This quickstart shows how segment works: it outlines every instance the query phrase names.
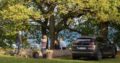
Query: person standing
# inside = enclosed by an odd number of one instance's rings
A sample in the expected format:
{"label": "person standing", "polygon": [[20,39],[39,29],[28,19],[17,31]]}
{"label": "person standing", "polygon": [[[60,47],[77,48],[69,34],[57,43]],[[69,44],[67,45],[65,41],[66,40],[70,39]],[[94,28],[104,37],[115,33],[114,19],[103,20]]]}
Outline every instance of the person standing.
{"label": "person standing", "polygon": [[56,50],[60,49],[59,43],[58,40],[55,40],[54,42],[54,46]]}
{"label": "person standing", "polygon": [[42,45],[41,50],[43,58],[46,58],[46,52],[47,40],[47,35],[43,35],[41,41],[41,47]]}
{"label": "person standing", "polygon": [[63,50],[65,50],[67,46],[66,45],[66,44],[63,40],[63,38],[60,38],[60,48]]}

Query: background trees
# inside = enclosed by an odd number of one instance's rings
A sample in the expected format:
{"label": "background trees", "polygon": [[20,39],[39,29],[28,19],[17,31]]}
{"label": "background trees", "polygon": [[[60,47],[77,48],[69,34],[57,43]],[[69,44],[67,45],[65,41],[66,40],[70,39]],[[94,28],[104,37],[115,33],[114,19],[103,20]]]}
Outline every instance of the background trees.
{"label": "background trees", "polygon": [[16,33],[18,36],[18,32],[20,31],[24,31],[28,29],[29,27],[29,26],[28,22],[30,18],[32,18],[36,19],[40,18],[40,12],[37,10],[28,5],[28,1],[22,0],[8,0],[10,1],[6,0],[1,0],[0,3],[1,4],[0,7],[0,23],[1,27],[0,29],[2,29],[3,33],[0,33],[5,36],[3,37],[4,36],[0,36],[4,38],[1,38],[1,42],[5,43],[4,42],[4,40],[7,40],[8,43],[10,40],[10,44],[11,44],[16,41]]}
{"label": "background trees", "polygon": [[[98,34],[105,38],[107,38],[108,30],[109,21],[110,22],[118,23],[119,21],[119,5],[120,1],[118,0],[115,1],[111,0],[107,1],[109,0],[64,0],[66,1],[60,0],[37,0],[33,2],[37,3],[38,7],[42,12],[40,13],[43,13],[44,23],[46,23],[46,25],[49,30],[51,34],[50,33],[51,39],[52,44],[55,39],[55,37],[59,31],[63,30],[64,29],[68,29],[76,31],[80,33],[81,33],[81,31],[76,29],[72,29],[70,26],[71,23],[75,21],[74,18],[76,17],[78,18],[82,16],[86,16],[88,20],[87,20],[88,22],[90,18],[91,19],[96,21],[98,22],[95,22],[99,24],[100,33]],[[49,25],[47,25],[48,22]],[[115,17],[112,17],[113,16]]]}
{"label": "background trees", "polygon": [[12,22],[13,25],[14,23],[14,27],[12,28],[16,27],[15,31],[17,29],[21,30],[26,29],[24,25],[26,25],[28,20],[28,19],[32,19],[37,22],[41,24],[41,28],[42,34],[48,34],[51,40],[51,48],[54,48],[53,44],[54,42],[54,40],[58,39],[58,35],[60,31],[67,29],[71,30],[69,31],[74,31],[79,33],[83,35],[92,35],[96,34],[105,37],[103,38],[107,38],[108,34],[108,27],[111,22],[115,23],[119,23],[120,15],[120,10],[119,12],[120,6],[120,1],[118,0],[112,1],[114,0],[12,0],[8,1],[2,0],[1,3],[2,3],[1,8],[0,14],[1,16],[2,21],[8,21]]}

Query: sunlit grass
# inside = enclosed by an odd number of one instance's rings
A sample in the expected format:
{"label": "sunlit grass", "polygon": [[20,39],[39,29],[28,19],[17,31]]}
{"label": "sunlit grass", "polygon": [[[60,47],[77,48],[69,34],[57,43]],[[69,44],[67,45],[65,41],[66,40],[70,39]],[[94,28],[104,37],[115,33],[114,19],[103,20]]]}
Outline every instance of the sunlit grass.
{"label": "sunlit grass", "polygon": [[80,60],[82,59],[78,60],[73,60],[69,57],[63,58],[55,58],[51,60],[45,59],[40,58],[40,59],[27,58],[13,57],[5,55],[0,55],[0,63],[120,63],[120,57],[118,57],[115,59],[110,58],[104,59],[100,61],[90,60]]}

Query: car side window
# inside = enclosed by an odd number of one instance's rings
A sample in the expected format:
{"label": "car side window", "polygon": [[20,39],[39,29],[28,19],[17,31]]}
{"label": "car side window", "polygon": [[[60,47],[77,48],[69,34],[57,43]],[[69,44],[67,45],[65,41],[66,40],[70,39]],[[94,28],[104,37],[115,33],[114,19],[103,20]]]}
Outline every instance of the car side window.
{"label": "car side window", "polygon": [[98,42],[104,42],[104,39],[101,37],[97,37],[96,40]]}
{"label": "car side window", "polygon": [[101,37],[97,37],[96,40],[98,43],[99,44],[103,45],[107,45],[108,44],[106,40]]}
{"label": "car side window", "polygon": [[111,45],[115,43],[113,41],[109,41],[109,45],[110,43]]}

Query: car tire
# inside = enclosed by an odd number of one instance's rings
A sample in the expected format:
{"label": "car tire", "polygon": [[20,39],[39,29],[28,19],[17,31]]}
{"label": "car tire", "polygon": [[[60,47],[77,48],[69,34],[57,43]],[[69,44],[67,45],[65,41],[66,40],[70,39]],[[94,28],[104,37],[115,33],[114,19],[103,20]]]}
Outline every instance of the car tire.
{"label": "car tire", "polygon": [[114,50],[112,55],[111,58],[116,58],[116,51]]}
{"label": "car tire", "polygon": [[79,59],[79,56],[76,54],[72,54],[72,59]]}
{"label": "car tire", "polygon": [[96,60],[101,60],[102,58],[102,52],[100,51],[99,50],[96,54]]}

